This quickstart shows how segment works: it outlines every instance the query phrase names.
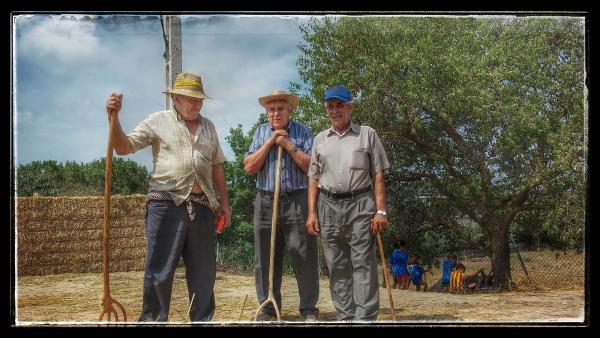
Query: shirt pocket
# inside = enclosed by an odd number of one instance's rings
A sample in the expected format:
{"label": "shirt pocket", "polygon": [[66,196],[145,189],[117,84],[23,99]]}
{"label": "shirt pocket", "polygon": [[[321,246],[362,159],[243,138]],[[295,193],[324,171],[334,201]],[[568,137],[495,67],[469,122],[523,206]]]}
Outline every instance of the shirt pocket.
{"label": "shirt pocket", "polygon": [[211,179],[212,173],[213,156],[216,146],[209,143],[199,142],[194,144],[193,149],[193,163],[196,173],[207,177],[207,179]]}
{"label": "shirt pocket", "polygon": [[367,148],[351,148],[351,156],[349,166],[353,169],[357,169],[368,170],[370,166],[369,155]]}

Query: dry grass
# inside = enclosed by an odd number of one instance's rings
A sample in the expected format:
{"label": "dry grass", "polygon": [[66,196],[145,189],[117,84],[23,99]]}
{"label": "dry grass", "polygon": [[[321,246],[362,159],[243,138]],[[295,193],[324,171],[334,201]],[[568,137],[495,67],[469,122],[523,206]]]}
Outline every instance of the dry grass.
{"label": "dry grass", "polygon": [[[521,292],[454,294],[430,292],[424,293],[411,290],[392,290],[398,321],[403,323],[422,322],[434,323],[447,322],[455,323],[468,322],[529,322],[533,321],[550,322],[582,322],[584,313],[584,292],[571,290],[556,292]],[[101,312],[102,290],[102,274],[93,273],[81,274],[66,273],[46,276],[26,276],[18,278],[17,301],[18,309],[17,316],[19,326],[45,322],[65,322],[72,324],[96,322]],[[216,308],[213,320],[218,322],[233,323],[238,321],[244,300],[248,296],[242,318],[243,322],[252,321],[258,306],[253,277],[218,271],[215,288]],[[127,309],[128,321],[135,322],[140,314],[143,272],[111,272],[111,295]],[[186,323],[189,300],[185,280],[185,270],[179,267],[174,278],[170,320],[179,323]],[[295,278],[284,276],[282,288],[283,299],[282,312],[283,320],[292,322],[301,320],[298,311],[298,298]],[[322,279],[320,283],[320,297],[317,305],[321,312],[320,321],[337,321],[338,317],[330,299],[328,280]],[[392,319],[385,288],[379,289],[381,311],[377,321],[388,321]]]}

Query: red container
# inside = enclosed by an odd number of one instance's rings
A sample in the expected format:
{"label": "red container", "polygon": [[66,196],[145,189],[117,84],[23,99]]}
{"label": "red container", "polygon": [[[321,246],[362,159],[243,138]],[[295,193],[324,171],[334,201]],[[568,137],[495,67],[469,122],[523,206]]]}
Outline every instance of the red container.
{"label": "red container", "polygon": [[224,230],[225,226],[225,220],[224,215],[221,215],[217,217],[217,221],[215,227],[215,229],[216,233],[220,233]]}

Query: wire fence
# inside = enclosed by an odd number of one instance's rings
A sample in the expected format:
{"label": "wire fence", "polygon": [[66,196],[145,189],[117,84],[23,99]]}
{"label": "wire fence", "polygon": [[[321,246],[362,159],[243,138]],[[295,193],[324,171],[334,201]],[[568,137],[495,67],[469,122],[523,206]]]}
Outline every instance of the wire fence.
{"label": "wire fence", "polygon": [[[520,250],[513,247],[511,251],[510,260],[511,276],[514,288],[518,291],[541,290],[564,290],[583,289],[585,285],[585,255],[583,251],[571,250],[564,251],[542,250]],[[247,275],[253,274],[254,266],[254,249],[251,242],[244,245],[232,246],[217,245],[217,263],[220,270]],[[492,271],[490,257],[478,251],[464,251],[457,253],[458,261],[464,264],[466,268],[466,274],[472,274],[482,268],[487,276]],[[425,272],[424,277],[430,288],[442,279],[441,265],[445,257],[441,257],[438,264]],[[327,268],[320,249],[319,256],[319,275],[323,278],[328,278]],[[286,251],[284,261],[284,274],[293,275],[294,273],[289,257]],[[379,285],[385,287],[381,265],[377,264]],[[493,285],[489,290],[494,290]],[[411,289],[415,288],[412,284]]]}
{"label": "wire fence", "polygon": [[[559,251],[547,250],[520,250],[512,247],[510,257],[510,265],[512,285],[516,291],[543,290],[574,290],[585,289],[585,252],[574,250]],[[457,254],[459,262],[465,265],[466,269],[465,274],[472,274],[482,269],[487,276],[492,272],[490,257],[478,251],[464,251]],[[441,268],[444,257],[439,259],[439,264],[426,272],[424,276],[430,288],[436,284],[441,283],[442,273]],[[379,264],[378,268],[380,285],[385,287],[382,268]],[[490,290],[494,290],[495,286],[490,284]]]}

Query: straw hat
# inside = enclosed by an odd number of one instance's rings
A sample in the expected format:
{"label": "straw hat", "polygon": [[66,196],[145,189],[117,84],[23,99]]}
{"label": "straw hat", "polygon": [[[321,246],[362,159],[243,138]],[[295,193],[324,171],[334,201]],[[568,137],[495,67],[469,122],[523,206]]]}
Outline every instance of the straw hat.
{"label": "straw hat", "polygon": [[291,106],[291,112],[297,107],[298,103],[298,98],[293,94],[283,90],[274,90],[269,93],[265,96],[259,98],[258,100],[261,105],[266,108],[267,103],[273,101],[277,101],[279,100],[288,102]]}
{"label": "straw hat", "polygon": [[181,72],[176,74],[176,78],[172,90],[167,90],[162,93],[174,94],[178,94],[191,97],[203,99],[210,98],[204,93],[201,78],[200,76],[190,73],[183,73]]}

